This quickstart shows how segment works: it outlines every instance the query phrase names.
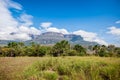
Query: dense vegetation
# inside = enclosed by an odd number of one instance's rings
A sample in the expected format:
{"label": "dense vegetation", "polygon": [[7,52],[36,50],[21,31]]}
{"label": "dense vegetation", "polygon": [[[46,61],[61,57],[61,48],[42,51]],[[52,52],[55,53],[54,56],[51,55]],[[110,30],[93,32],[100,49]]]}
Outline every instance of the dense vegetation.
{"label": "dense vegetation", "polygon": [[51,46],[46,46],[33,43],[35,42],[30,43],[32,44],[26,45],[22,42],[11,42],[7,44],[9,45],[2,47],[0,47],[0,56],[7,56],[11,57],[20,56],[42,56],[40,57],[45,56],[86,56],[90,55],[101,56],[101,57],[106,56],[106,57],[113,56],[120,56],[120,48],[118,47],[113,46],[115,45],[104,46],[106,45],[98,45],[86,47],[84,47],[78,44],[74,45],[69,45],[71,44],[67,41],[63,40],[61,41],[56,43],[55,45]]}

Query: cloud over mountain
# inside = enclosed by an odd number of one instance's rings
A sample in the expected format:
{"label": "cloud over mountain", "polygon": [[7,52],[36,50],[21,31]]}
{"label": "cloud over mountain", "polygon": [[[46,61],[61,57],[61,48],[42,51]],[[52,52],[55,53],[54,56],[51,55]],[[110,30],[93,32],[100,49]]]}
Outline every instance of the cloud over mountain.
{"label": "cloud over mountain", "polygon": [[79,31],[74,31],[73,34],[74,34],[82,36],[85,41],[96,42],[100,44],[108,45],[107,42],[106,42],[98,37],[97,33],[89,32],[82,30],[77,30]]}
{"label": "cloud over mountain", "polygon": [[[73,34],[82,36],[85,41],[94,42],[96,42],[100,44],[108,45],[107,42],[106,42],[98,37],[97,33],[89,32],[82,30],[77,30],[79,31],[75,31],[71,33]],[[41,31],[48,32],[56,32],[64,34],[72,34],[69,32],[65,29],[59,29],[55,27],[52,27],[52,23],[50,22],[43,22],[44,23],[41,23],[40,27],[41,25],[42,29]]]}

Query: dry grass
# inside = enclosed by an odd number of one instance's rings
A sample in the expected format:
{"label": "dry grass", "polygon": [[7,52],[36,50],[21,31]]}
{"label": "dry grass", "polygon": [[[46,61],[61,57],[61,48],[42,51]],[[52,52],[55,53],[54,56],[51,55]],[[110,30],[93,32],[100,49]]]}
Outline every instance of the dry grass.
{"label": "dry grass", "polygon": [[[37,61],[46,60],[48,60],[52,57],[0,57],[0,80],[22,80],[23,78],[21,76],[26,67],[29,67],[30,66]],[[94,56],[90,57],[91,56],[87,57],[55,57],[58,58],[66,60],[73,60],[74,58],[74,61],[80,60],[83,61],[89,61],[93,62],[91,61],[95,62],[99,61],[104,62],[110,64],[119,64],[120,66],[120,58],[110,57],[106,57],[108,58],[104,57],[100,58],[102,57],[92,57]]]}
{"label": "dry grass", "polygon": [[37,60],[41,58],[35,57],[0,57],[0,80],[16,80],[17,77],[19,79],[21,76],[22,72],[26,66],[28,66],[35,62]]}

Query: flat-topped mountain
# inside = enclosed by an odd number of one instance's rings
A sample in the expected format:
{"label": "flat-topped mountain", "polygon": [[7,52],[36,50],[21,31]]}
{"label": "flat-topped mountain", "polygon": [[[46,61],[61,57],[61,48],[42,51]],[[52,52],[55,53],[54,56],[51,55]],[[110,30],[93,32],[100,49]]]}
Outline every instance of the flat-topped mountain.
{"label": "flat-topped mountain", "polygon": [[62,40],[66,40],[70,42],[71,44],[75,44],[88,45],[94,45],[98,43],[94,42],[90,42],[83,40],[83,39],[80,35],[70,34],[65,34],[53,32],[45,32],[47,33],[43,33],[40,35],[36,36],[31,40],[29,40],[37,43],[40,44],[56,44],[54,43],[58,42]]}
{"label": "flat-topped mountain", "polygon": [[[32,34],[32,40],[25,41],[26,45],[27,44],[31,42],[34,42],[38,44],[46,44],[44,45],[55,44],[57,42],[61,41],[62,40],[66,40],[70,42],[71,44],[75,44],[88,45],[92,45],[99,44],[95,42],[91,42],[83,40],[83,39],[80,35],[70,34],[65,34],[54,32],[46,32],[44,33],[43,33],[39,35],[33,36]],[[9,42],[12,42],[10,41],[4,40],[0,40],[0,44],[3,44],[1,45],[6,44]]]}

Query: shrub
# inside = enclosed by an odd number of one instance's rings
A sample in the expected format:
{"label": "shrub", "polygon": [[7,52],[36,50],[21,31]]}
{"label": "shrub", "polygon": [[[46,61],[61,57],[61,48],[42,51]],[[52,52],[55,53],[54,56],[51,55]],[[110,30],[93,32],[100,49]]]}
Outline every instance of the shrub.
{"label": "shrub", "polygon": [[68,56],[77,56],[79,54],[75,51],[77,50],[72,50],[68,51],[67,55],[68,53]]}

